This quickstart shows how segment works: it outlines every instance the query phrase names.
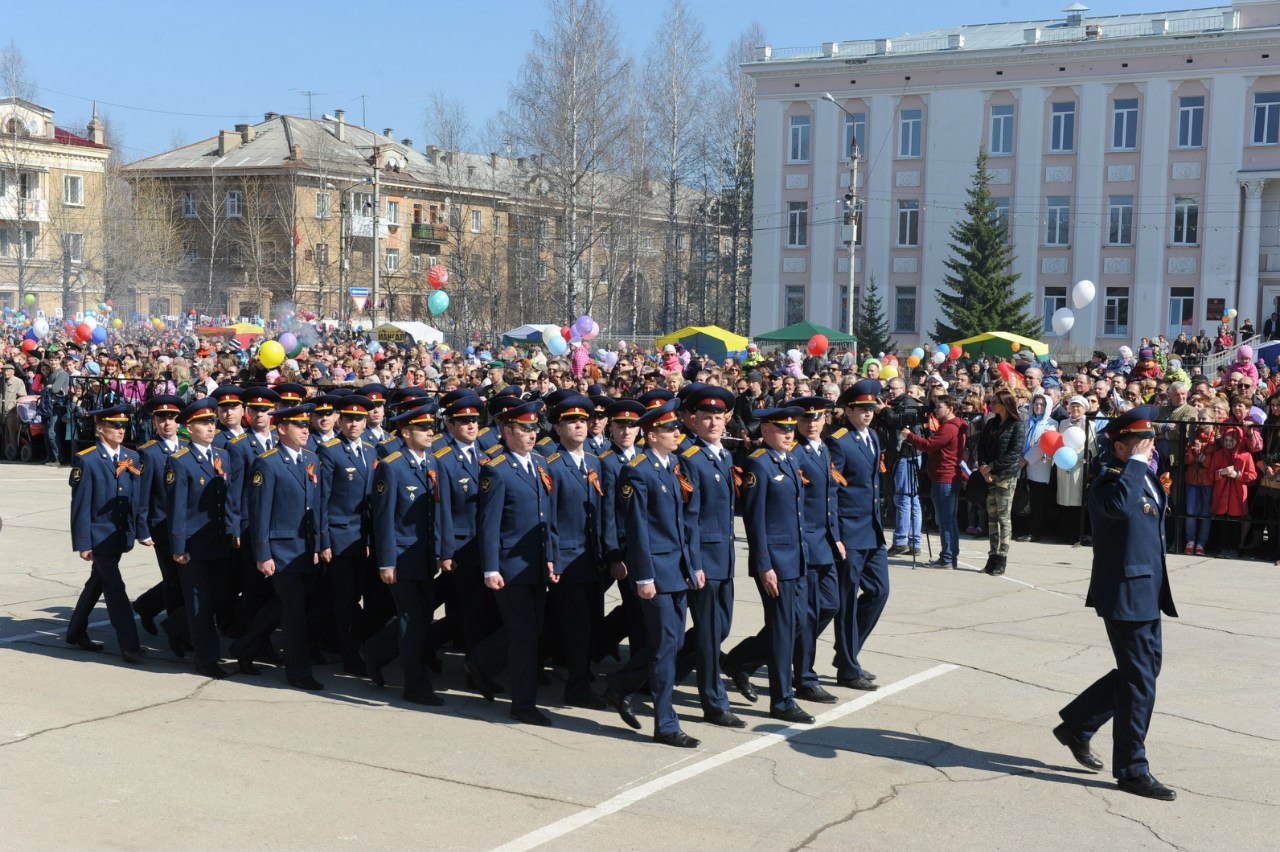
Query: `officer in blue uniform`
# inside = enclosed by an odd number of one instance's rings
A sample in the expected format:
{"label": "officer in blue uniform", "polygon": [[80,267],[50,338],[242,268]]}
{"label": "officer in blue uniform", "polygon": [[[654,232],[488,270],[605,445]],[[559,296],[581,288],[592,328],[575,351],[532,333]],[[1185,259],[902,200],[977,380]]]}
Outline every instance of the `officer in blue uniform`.
{"label": "officer in blue uniform", "polygon": [[605,548],[605,560],[609,574],[604,583],[606,589],[613,582],[617,581],[621,603],[604,618],[599,630],[593,659],[599,661],[609,654],[619,660],[618,645],[623,637],[628,638],[630,656],[642,657],[647,643],[647,632],[641,607],[632,584],[626,580],[625,551],[625,526],[621,519],[618,482],[623,469],[641,450],[637,445],[640,430],[637,422],[645,412],[644,406],[632,398],[612,401],[605,412],[609,422],[610,446],[600,454],[602,484],[604,492],[602,507],[602,526]]}
{"label": "officer in blue uniform", "polygon": [[[271,420],[271,411],[282,403],[279,395],[272,388],[254,387],[245,390],[241,396],[245,408],[248,425],[244,433],[230,440],[226,445],[231,461],[227,509],[232,535],[233,548],[227,573],[233,587],[238,587],[238,600],[234,614],[228,617],[228,622],[235,621],[237,633],[252,623],[257,613],[274,595],[271,580],[258,572],[249,542],[248,500],[252,467],[256,459],[274,447],[276,442]],[[265,657],[274,657],[274,651],[264,644]]]}
{"label": "officer in blue uniform", "polygon": [[847,558],[837,567],[839,602],[836,618],[836,648],[837,684],[843,687],[868,691],[876,691],[875,675],[860,666],[858,657],[886,605],[889,592],[888,558],[880,515],[881,450],[876,433],[869,427],[879,406],[880,382],[872,378],[855,383],[839,399],[849,426],[836,430],[826,440],[835,474],[845,482],[838,482],[837,497],[840,536]]}
{"label": "officer in blue uniform", "polygon": [[1155,406],[1139,406],[1115,418],[1105,430],[1111,442],[1112,462],[1090,486],[1089,508],[1094,538],[1092,574],[1086,601],[1103,620],[1117,666],[1058,712],[1064,722],[1053,731],[1055,736],[1086,767],[1098,771],[1104,764],[1090,749],[1091,738],[1110,719],[1113,723],[1112,772],[1121,790],[1166,802],[1176,798],[1176,791],[1157,781],[1151,773],[1144,743],[1154,709],[1156,682],[1162,663],[1161,614],[1177,617],[1166,566],[1164,529],[1168,498],[1150,466],[1156,434],[1152,421],[1159,415]]}
{"label": "officer in blue uniform", "polygon": [[613,402],[612,398],[602,393],[593,393],[588,396],[592,403],[592,413],[588,423],[588,437],[585,443],[585,450],[598,457],[609,448],[610,440],[607,431],[609,420],[607,414],[608,408]]}
{"label": "officer in blue uniform", "polygon": [[762,633],[744,640],[726,655],[725,670],[731,673],[751,668],[761,656],[768,660],[771,717],[794,723],[812,723],[815,719],[797,704],[792,673],[796,651],[796,634],[805,611],[806,571],[810,558],[808,540],[804,533],[804,479],[793,450],[796,424],[803,410],[797,407],[761,408],[753,413],[761,425],[760,433],[765,446],[750,454],[743,468],[743,518],[748,540],[749,572],[754,578],[764,607],[765,623]]}
{"label": "officer in blue uniform", "polygon": [[725,388],[694,383],[692,392],[685,395],[682,407],[686,425],[691,435],[689,446],[678,452],[683,470],[694,486],[691,498],[686,506],[690,525],[698,528],[699,546],[693,556],[705,579],[704,587],[688,592],[694,628],[686,636],[684,654],[691,654],[696,664],[699,696],[705,720],[720,727],[743,728],[746,723],[730,711],[728,696],[721,677],[720,661],[722,644],[728,637],[732,625],[733,605],[735,483],[732,458],[721,442],[735,396]]}
{"label": "officer in blue uniform", "polygon": [[184,407],[181,398],[173,395],[159,395],[148,401],[143,409],[152,416],[152,427],[156,437],[137,447],[142,469],[140,504],[144,508],[145,525],[155,545],[155,553],[162,580],[135,600],[133,608],[144,628],[152,635],[157,635],[156,617],[162,609],[168,614],[163,625],[174,653],[181,658],[189,641],[180,578],[170,550],[165,498],[164,475],[168,458],[186,443],[177,438],[178,416]]}
{"label": "officer in blue uniform", "polygon": [[444,555],[445,542],[451,541],[449,491],[443,485],[436,460],[428,451],[435,436],[437,404],[429,399],[418,406],[398,412],[394,421],[406,449],[386,456],[376,468],[371,502],[375,547],[375,560],[381,581],[390,587],[399,617],[367,644],[370,670],[379,671],[392,654],[397,634],[404,675],[404,698],[411,703],[434,706],[444,704],[436,693],[425,664],[428,632],[434,609],[434,580],[437,570],[451,571],[454,563]]}
{"label": "officer in blue uniform", "polygon": [[221,647],[213,615],[218,586],[224,582],[233,531],[227,512],[230,460],[229,452],[215,446],[218,414],[214,400],[206,399],[189,404],[179,417],[191,436],[190,443],[170,456],[164,474],[166,509],[170,520],[169,545],[172,558],[179,567],[197,674],[217,679],[225,678],[228,672],[219,665]]}
{"label": "officer in blue uniform", "polygon": [[490,458],[481,471],[478,528],[484,584],[493,591],[504,627],[488,637],[469,655],[468,672],[487,700],[493,700],[492,678],[505,659],[509,673],[512,717],[526,724],[550,726],[553,722],[535,706],[538,677],[538,638],[541,633],[547,584],[559,580],[555,572],[556,517],[552,507],[553,482],[544,458],[534,451],[542,402],[530,401],[507,407],[499,414],[503,451]]}
{"label": "officer in blue uniform", "polygon": [[604,551],[601,516],[604,497],[600,460],[584,448],[594,407],[590,399],[580,395],[571,395],[561,400],[549,414],[557,438],[556,449],[545,458],[553,481],[552,508],[556,519],[557,547],[553,560],[558,581],[551,587],[548,601],[553,621],[559,628],[559,638],[567,669],[564,699],[566,704],[591,709],[605,709],[608,705],[590,689],[590,656],[593,625],[601,619],[603,603],[601,582]]}
{"label": "officer in blue uniform", "polygon": [[338,435],[320,445],[317,451],[324,489],[327,497],[328,547],[320,554],[325,567],[327,585],[325,598],[332,606],[332,621],[343,668],[350,674],[365,676],[366,668],[359,651],[365,637],[360,598],[370,572],[370,503],[377,457],[375,447],[362,438],[372,402],[361,396],[345,395],[338,402]]}
{"label": "officer in blue uniform", "polygon": [[245,409],[242,398],[243,390],[237,386],[231,385],[218,386],[210,396],[216,401],[217,432],[214,445],[222,449],[226,449],[230,441],[244,434],[243,418]]}
{"label": "officer in blue uniform", "polygon": [[330,392],[320,395],[311,401],[310,432],[305,448],[314,453],[320,445],[335,437],[335,430],[338,417],[338,405],[341,397]]}
{"label": "officer in blue uniform", "polygon": [[89,618],[100,597],[105,597],[110,622],[117,635],[123,659],[130,663],[140,663],[147,652],[141,647],[129,599],[119,568],[121,556],[132,549],[137,535],[145,546],[153,544],[146,529],[141,498],[141,461],[136,453],[122,445],[127,425],[134,410],[133,405],[123,404],[87,413],[94,417],[97,443],[73,456],[69,481],[72,491],[70,521],[72,545],[83,560],[91,563],[91,573],[79,597],[68,625],[65,641],[84,650],[101,651],[103,646],[89,638],[87,631]]}
{"label": "officer in blue uniform", "polygon": [[243,673],[257,674],[252,662],[255,651],[280,621],[284,631],[286,676],[290,685],[311,691],[324,688],[312,675],[306,622],[309,603],[314,603],[314,586],[321,552],[327,543],[326,501],[320,479],[319,460],[306,446],[312,405],[304,404],[275,410],[273,418],[276,423],[278,446],[258,458],[251,471],[249,492],[250,546],[259,572],[272,579],[276,595],[231,648]]}
{"label": "officer in blue uniform", "polygon": [[621,512],[626,530],[625,559],[626,573],[641,603],[647,627],[647,654],[632,656],[624,667],[609,676],[605,698],[630,727],[641,728],[630,703],[630,696],[649,681],[655,714],[654,741],[677,747],[696,748],[701,742],[682,731],[673,704],[677,655],[683,640],[688,590],[702,588],[705,579],[693,556],[698,547],[697,528],[687,525],[686,505],[692,486],[680,469],[680,460],[675,452],[681,438],[676,400],[671,399],[648,410],[639,423],[646,436],[646,452],[636,455],[623,469],[619,484]]}
{"label": "officer in blue uniform", "polygon": [[[394,421],[395,414],[410,407],[415,407],[431,395],[423,388],[413,387],[407,387],[396,390],[386,404],[389,409],[388,416]],[[376,447],[379,458],[384,458],[394,452],[402,451],[404,446],[398,435],[392,432]]]}
{"label": "officer in blue uniform", "polygon": [[387,412],[386,405],[389,389],[379,383],[368,383],[360,386],[357,390],[358,395],[368,400],[370,404],[365,431],[362,436],[365,441],[375,446],[388,437],[385,425]]}
{"label": "officer in blue uniform", "polygon": [[308,391],[304,385],[297,383],[279,383],[272,388],[278,396],[281,407],[292,407],[301,404],[307,399]]}

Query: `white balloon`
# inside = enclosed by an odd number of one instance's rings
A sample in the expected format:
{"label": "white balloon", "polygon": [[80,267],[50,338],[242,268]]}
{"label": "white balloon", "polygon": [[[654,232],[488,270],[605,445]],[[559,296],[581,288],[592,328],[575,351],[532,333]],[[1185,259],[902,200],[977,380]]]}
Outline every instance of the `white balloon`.
{"label": "white balloon", "polygon": [[1077,452],[1082,450],[1086,441],[1086,433],[1081,427],[1075,426],[1071,426],[1062,432],[1063,440],[1063,445]]}
{"label": "white balloon", "polygon": [[940,351],[935,353],[932,357],[932,362],[936,365],[940,365],[945,361],[947,357],[946,353]]}
{"label": "white balloon", "polygon": [[1063,307],[1056,310],[1052,317],[1052,327],[1055,333],[1061,336],[1066,334],[1070,331],[1074,324],[1074,315],[1069,308]]}
{"label": "white balloon", "polygon": [[38,318],[33,322],[32,327],[36,334],[41,339],[46,338],[50,332],[50,328],[49,324],[45,318]]}
{"label": "white balloon", "polygon": [[1073,304],[1076,309],[1082,309],[1092,302],[1096,294],[1096,289],[1094,283],[1087,279],[1083,279],[1075,284],[1072,293],[1072,298]]}
{"label": "white balloon", "polygon": [[86,325],[90,328],[91,331],[97,327],[98,323],[95,317],[90,314],[86,314],[82,321]]}
{"label": "white balloon", "polygon": [[798,349],[790,349],[787,353],[787,358],[794,363],[798,363],[803,359]]}

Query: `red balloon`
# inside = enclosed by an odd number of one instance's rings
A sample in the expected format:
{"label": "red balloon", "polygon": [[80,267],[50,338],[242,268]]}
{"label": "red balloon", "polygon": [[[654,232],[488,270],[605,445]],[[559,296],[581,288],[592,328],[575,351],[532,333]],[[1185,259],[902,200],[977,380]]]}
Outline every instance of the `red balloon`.
{"label": "red balloon", "polygon": [[435,264],[429,270],[428,276],[429,282],[433,289],[440,289],[448,283],[449,275],[448,270],[443,264]]}
{"label": "red balloon", "polygon": [[30,339],[24,339],[21,344],[21,348],[24,352],[29,353],[33,352],[38,346],[37,341]]}
{"label": "red balloon", "polygon": [[1064,442],[1063,435],[1059,432],[1055,430],[1043,432],[1039,441],[1039,446],[1044,454],[1052,456],[1057,450],[1063,446]]}
{"label": "red balloon", "polygon": [[567,326],[561,328],[560,332],[562,337],[567,341],[571,339],[572,334],[572,330]]}
{"label": "red balloon", "polygon": [[809,340],[807,348],[810,355],[815,356],[820,356],[827,352],[829,346],[829,342],[827,337],[818,333]]}
{"label": "red balloon", "polygon": [[77,326],[75,334],[76,339],[80,342],[86,342],[92,337],[92,329],[86,323],[82,323]]}
{"label": "red balloon", "polygon": [[952,345],[949,350],[949,356],[951,360],[958,360],[962,354],[962,348],[958,345]]}

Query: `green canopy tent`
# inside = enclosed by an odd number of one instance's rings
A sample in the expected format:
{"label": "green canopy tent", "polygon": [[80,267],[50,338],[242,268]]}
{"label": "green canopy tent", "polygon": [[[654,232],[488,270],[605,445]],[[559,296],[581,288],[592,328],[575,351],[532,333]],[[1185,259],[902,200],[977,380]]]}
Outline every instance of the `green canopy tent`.
{"label": "green canopy tent", "polygon": [[974,357],[983,354],[1008,358],[1016,351],[1029,350],[1039,359],[1049,357],[1049,346],[1045,343],[1008,332],[988,332],[956,341],[949,345],[957,345]]}
{"label": "green canopy tent", "polygon": [[856,337],[834,329],[809,321],[802,321],[777,330],[753,336],[756,341],[782,344],[795,343],[805,343],[815,335],[825,335],[831,345],[856,343]]}

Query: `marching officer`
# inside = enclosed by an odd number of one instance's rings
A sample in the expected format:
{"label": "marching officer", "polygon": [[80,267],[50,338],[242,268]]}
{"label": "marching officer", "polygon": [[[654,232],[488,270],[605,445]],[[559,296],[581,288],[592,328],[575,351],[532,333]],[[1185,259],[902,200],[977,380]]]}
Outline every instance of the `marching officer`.
{"label": "marching officer", "polygon": [[313,691],[324,688],[312,675],[306,624],[309,601],[313,601],[319,560],[327,534],[325,498],[319,476],[319,459],[306,446],[312,405],[306,404],[275,410],[278,446],[259,457],[251,470],[249,510],[251,538],[249,543],[259,572],[271,578],[277,596],[257,613],[254,621],[231,648],[243,673],[258,674],[252,662],[255,651],[280,621],[284,631],[286,675],[289,685]]}
{"label": "marching officer", "polygon": [[552,507],[553,482],[543,457],[534,451],[542,405],[541,401],[517,402],[499,413],[503,451],[492,457],[481,470],[478,528],[484,583],[492,590],[504,627],[488,637],[469,655],[468,672],[486,699],[493,701],[493,674],[503,665],[503,648],[510,679],[511,715],[523,723],[549,727],[553,722],[536,707],[539,662],[538,641],[542,626],[547,583],[557,581],[554,562],[556,547],[556,517]]}
{"label": "marching officer", "polygon": [[875,675],[860,667],[858,657],[886,605],[889,592],[888,560],[880,514],[881,450],[877,435],[870,425],[879,407],[880,382],[875,379],[865,379],[849,387],[839,399],[849,426],[837,430],[826,440],[835,474],[846,481],[836,489],[841,538],[847,557],[837,569],[839,601],[836,618],[836,637],[837,685],[867,691],[876,691]]}
{"label": "marching officer", "polygon": [[102,644],[91,640],[87,632],[88,620],[100,597],[105,597],[110,621],[118,639],[122,658],[128,663],[140,663],[147,652],[141,647],[129,599],[119,567],[121,556],[132,549],[137,535],[144,546],[152,546],[152,541],[146,529],[141,500],[141,461],[137,454],[122,445],[127,425],[134,410],[133,405],[123,404],[87,413],[94,418],[98,442],[73,456],[69,482],[72,489],[71,516],[72,545],[83,560],[91,563],[91,573],[79,597],[69,622],[65,641],[86,651],[101,651]]}
{"label": "marching officer", "polygon": [[140,503],[144,510],[146,527],[155,545],[155,553],[162,580],[136,599],[132,605],[143,627],[150,635],[157,635],[155,618],[163,608],[168,615],[164,625],[171,649],[180,658],[185,655],[184,645],[189,638],[186,626],[186,618],[182,615],[183,597],[179,573],[173,560],[169,540],[164,481],[165,470],[169,457],[180,449],[184,442],[177,437],[178,417],[184,407],[181,398],[173,395],[159,395],[148,401],[143,409],[151,415],[155,438],[137,447],[142,470]]}
{"label": "marching officer", "polygon": [[645,412],[644,406],[632,398],[612,401],[606,411],[609,422],[610,446],[600,456],[604,500],[602,504],[602,524],[605,548],[605,561],[610,575],[603,581],[605,590],[612,582],[617,581],[621,603],[604,618],[599,630],[593,658],[598,661],[611,654],[618,659],[618,645],[623,637],[628,638],[630,656],[642,657],[647,640],[644,615],[632,584],[628,582],[625,560],[625,527],[620,514],[618,481],[624,468],[641,450],[636,446],[640,431],[638,421]]}
{"label": "marching officer", "polygon": [[697,568],[693,553],[698,547],[696,527],[688,527],[685,508],[687,488],[675,451],[681,439],[676,400],[668,400],[647,411],[639,422],[646,439],[646,452],[636,455],[622,471],[619,490],[626,533],[625,566],[644,613],[647,629],[647,654],[633,655],[623,668],[609,676],[605,699],[618,711],[624,722],[633,728],[641,728],[628,698],[648,681],[652,694],[655,716],[654,741],[682,748],[696,748],[701,742],[683,732],[673,705],[677,655],[683,639],[687,590],[702,588],[704,575]]}
{"label": "marching officer", "polygon": [[399,639],[399,652],[404,672],[404,699],[412,703],[435,706],[445,703],[435,692],[426,664],[428,631],[434,609],[434,577],[437,570],[452,571],[452,560],[444,556],[445,542],[453,538],[449,528],[449,491],[441,484],[438,466],[428,450],[433,440],[437,406],[433,399],[398,413],[394,420],[406,449],[386,456],[376,469],[371,501],[376,561],[381,581],[389,586],[399,616],[367,645],[369,668],[377,673],[393,654],[396,634]]}
{"label": "marching officer", "polygon": [[327,503],[327,546],[320,556],[326,564],[327,596],[332,602],[333,624],[344,670],[358,676],[366,675],[366,667],[360,656],[364,630],[360,603],[364,586],[370,572],[370,497],[373,487],[376,452],[374,446],[362,440],[372,403],[362,396],[348,395],[339,400],[338,436],[320,445],[317,451]]}
{"label": "marching officer", "polygon": [[312,408],[310,418],[310,432],[306,444],[306,449],[314,453],[320,445],[334,438],[336,425],[338,418],[338,411],[337,406],[341,398],[330,392],[317,396],[311,404]]}
{"label": "marching officer", "polygon": [[760,434],[765,445],[747,457],[743,475],[743,517],[749,546],[749,573],[754,577],[764,608],[765,624],[762,634],[745,639],[726,655],[725,669],[732,674],[750,668],[762,655],[768,659],[771,716],[788,722],[811,724],[815,719],[797,704],[792,674],[796,648],[796,634],[805,611],[806,568],[810,559],[808,542],[804,534],[804,479],[793,451],[795,427],[803,410],[797,407],[758,409],[753,413],[761,425]]}
{"label": "marching officer", "polygon": [[[281,402],[281,397],[272,388],[254,387],[245,390],[241,398],[245,406],[248,428],[243,434],[232,439],[226,445],[231,461],[228,498],[228,513],[232,535],[233,552],[230,558],[233,565],[228,569],[230,585],[239,587],[238,604],[234,615],[226,620],[237,622],[237,632],[242,632],[254,619],[257,613],[273,596],[272,582],[258,571],[249,542],[250,536],[248,502],[252,467],[258,458],[274,447],[276,442],[272,428],[271,413]],[[268,651],[267,656],[274,656],[274,651]]]}
{"label": "marching officer", "polygon": [[[421,388],[415,387],[407,387],[395,391],[390,399],[386,404],[388,408],[393,409],[390,415],[394,420],[394,412],[398,412],[410,407],[414,407],[430,396],[429,392]],[[384,458],[394,452],[402,451],[404,446],[398,435],[393,431],[380,443],[376,447],[379,458]]]}
{"label": "marching officer", "polygon": [[588,423],[588,435],[585,445],[585,450],[598,457],[609,448],[610,441],[607,431],[609,420],[607,413],[608,408],[613,402],[612,398],[602,393],[594,393],[589,397],[592,403],[592,413]]}
{"label": "marching officer", "polygon": [[554,484],[551,507],[556,519],[557,547],[553,559],[557,578],[549,592],[549,603],[560,630],[561,647],[566,659],[568,675],[563,696],[568,705],[603,710],[609,706],[590,689],[590,655],[593,623],[600,621],[603,604],[600,582],[604,550],[601,525],[602,504],[604,499],[600,460],[584,449],[594,405],[586,396],[574,395],[561,400],[549,414],[557,439],[557,449],[545,458]]}
{"label": "marching officer", "polygon": [[233,385],[224,385],[215,389],[210,396],[217,402],[217,435],[215,439],[215,445],[224,450],[230,441],[244,434],[245,430],[243,425],[244,407],[242,399],[243,389]]}
{"label": "marching officer", "polygon": [[388,434],[384,426],[386,415],[386,402],[389,391],[385,386],[379,383],[368,383],[359,387],[359,395],[368,400],[370,404],[365,431],[362,437],[365,441],[375,446],[387,438]]}
{"label": "marching officer", "polygon": [[217,433],[218,413],[213,398],[190,403],[179,417],[191,436],[190,443],[170,456],[164,476],[167,513],[170,525],[168,545],[173,559],[182,575],[182,588],[194,653],[196,673],[220,680],[228,675],[220,665],[221,645],[213,616],[218,586],[224,583],[233,530],[227,512],[230,457],[225,449],[214,446]]}
{"label": "marching officer", "polygon": [[1144,744],[1154,710],[1156,683],[1162,660],[1161,614],[1177,617],[1165,562],[1165,514],[1169,504],[1166,493],[1149,466],[1154,448],[1156,406],[1144,405],[1118,416],[1107,428],[1114,464],[1105,469],[1092,484],[1088,501],[1095,543],[1091,579],[1086,602],[1103,620],[1117,665],[1058,712],[1063,722],[1053,732],[1084,767],[1097,771],[1105,764],[1090,750],[1091,739],[1107,720],[1113,721],[1112,772],[1120,789],[1141,796],[1168,801],[1176,799],[1176,791],[1156,780],[1150,771]]}

